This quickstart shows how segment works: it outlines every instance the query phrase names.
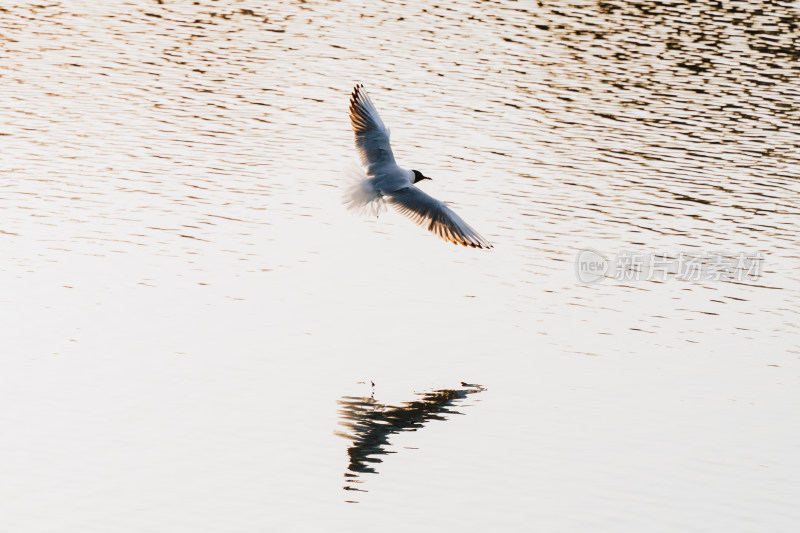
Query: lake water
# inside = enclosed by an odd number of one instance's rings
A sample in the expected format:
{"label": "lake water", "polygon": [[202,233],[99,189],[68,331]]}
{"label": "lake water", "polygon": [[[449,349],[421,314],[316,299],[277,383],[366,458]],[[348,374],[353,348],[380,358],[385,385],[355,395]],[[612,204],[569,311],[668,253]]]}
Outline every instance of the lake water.
{"label": "lake water", "polygon": [[[141,0],[4,3],[0,11],[0,181],[0,316],[2,320],[0,508],[4,530],[17,532],[486,531],[659,531],[794,532],[800,520],[800,327],[800,180],[800,5],[796,2],[512,2],[293,2]],[[434,178],[422,188],[445,201],[496,246],[491,252],[451,246],[395,213],[364,221],[341,206],[343,169],[355,156],[346,105],[354,83],[364,83],[389,128],[398,162]]]}

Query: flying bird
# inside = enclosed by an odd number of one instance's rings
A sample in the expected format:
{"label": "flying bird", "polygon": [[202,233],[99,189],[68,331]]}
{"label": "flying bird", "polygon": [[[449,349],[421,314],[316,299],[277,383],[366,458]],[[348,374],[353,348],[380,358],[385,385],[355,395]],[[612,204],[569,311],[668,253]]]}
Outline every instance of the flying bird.
{"label": "flying bird", "polygon": [[350,99],[350,118],[355,136],[355,145],[359,153],[361,164],[348,172],[356,181],[346,192],[345,201],[349,209],[378,215],[387,203],[404,215],[448,242],[476,248],[488,249],[493,246],[443,202],[432,197],[416,186],[418,182],[431,179],[417,170],[406,170],[397,165],[390,145],[389,132],[363,86],[359,84],[355,86]]}

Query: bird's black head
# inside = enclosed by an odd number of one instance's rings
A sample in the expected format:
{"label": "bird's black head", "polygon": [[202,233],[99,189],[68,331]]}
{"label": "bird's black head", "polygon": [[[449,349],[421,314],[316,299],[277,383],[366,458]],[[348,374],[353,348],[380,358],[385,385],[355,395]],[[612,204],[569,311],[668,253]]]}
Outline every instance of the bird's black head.
{"label": "bird's black head", "polygon": [[413,170],[414,175],[414,179],[413,183],[416,183],[423,180],[431,180],[431,178],[425,176],[420,172],[416,170]]}

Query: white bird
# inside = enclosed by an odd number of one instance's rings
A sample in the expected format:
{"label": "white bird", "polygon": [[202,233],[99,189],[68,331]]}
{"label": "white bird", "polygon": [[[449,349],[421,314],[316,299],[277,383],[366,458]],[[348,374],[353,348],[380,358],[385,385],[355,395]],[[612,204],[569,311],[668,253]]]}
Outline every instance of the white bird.
{"label": "white bird", "polygon": [[355,142],[363,167],[354,168],[349,173],[358,180],[347,192],[345,201],[349,209],[378,214],[389,204],[418,224],[426,228],[446,241],[476,248],[492,249],[492,245],[445,204],[422,191],[415,184],[421,181],[430,179],[417,170],[406,170],[396,164],[390,144],[389,133],[363,86],[359,84],[354,88],[350,101],[350,117],[355,136]]}

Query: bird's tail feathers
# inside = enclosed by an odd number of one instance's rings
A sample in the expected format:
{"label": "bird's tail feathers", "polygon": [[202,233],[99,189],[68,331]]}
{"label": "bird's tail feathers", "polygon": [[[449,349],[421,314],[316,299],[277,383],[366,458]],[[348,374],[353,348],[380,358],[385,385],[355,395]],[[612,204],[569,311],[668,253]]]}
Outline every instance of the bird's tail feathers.
{"label": "bird's tail feathers", "polygon": [[345,169],[345,177],[347,178],[344,188],[343,202],[348,209],[362,215],[367,215],[376,217],[386,209],[386,203],[381,193],[375,189],[362,166],[353,160]]}

